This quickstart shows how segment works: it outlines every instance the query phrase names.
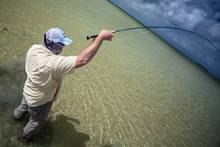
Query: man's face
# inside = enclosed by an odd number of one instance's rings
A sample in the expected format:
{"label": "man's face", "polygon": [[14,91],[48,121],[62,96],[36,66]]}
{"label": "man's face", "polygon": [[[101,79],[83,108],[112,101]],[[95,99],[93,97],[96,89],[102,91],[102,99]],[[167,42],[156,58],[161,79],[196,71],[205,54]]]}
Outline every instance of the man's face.
{"label": "man's face", "polygon": [[58,42],[54,43],[53,43],[51,47],[54,53],[56,54],[60,54],[61,53],[63,48],[65,45],[61,43],[56,43]]}

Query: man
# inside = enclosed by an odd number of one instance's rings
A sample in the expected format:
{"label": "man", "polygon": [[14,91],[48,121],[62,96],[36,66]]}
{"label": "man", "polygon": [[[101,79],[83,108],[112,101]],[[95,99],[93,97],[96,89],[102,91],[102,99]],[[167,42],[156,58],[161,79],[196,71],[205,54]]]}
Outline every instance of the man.
{"label": "man", "polygon": [[30,114],[29,122],[27,124],[23,129],[21,137],[23,140],[28,142],[32,140],[33,134],[40,128],[47,118],[54,100],[57,95],[61,81],[64,75],[68,74],[73,73],[74,69],[81,67],[89,63],[96,53],[104,40],[108,40],[111,41],[114,31],[102,30],[96,38],[92,41],[90,45],[86,48],[77,56],[70,56],[66,57],[58,55],[62,52],[64,46],[71,44],[72,40],[65,36],[64,32],[58,28],[51,28],[45,33],[44,38],[44,45],[39,45],[35,44],[29,49],[26,55],[26,61],[25,68],[27,76],[23,90],[23,97],[21,103],[14,111],[13,115],[16,120],[21,120],[27,112]]}

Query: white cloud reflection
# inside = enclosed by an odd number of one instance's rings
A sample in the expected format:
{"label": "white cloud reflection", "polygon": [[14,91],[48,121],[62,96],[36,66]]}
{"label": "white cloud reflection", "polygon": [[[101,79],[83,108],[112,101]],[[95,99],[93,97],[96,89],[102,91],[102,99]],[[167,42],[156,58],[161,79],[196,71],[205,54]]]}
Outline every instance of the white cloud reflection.
{"label": "white cloud reflection", "polygon": [[210,40],[218,49],[214,48],[211,44],[200,37],[184,32],[177,31],[171,30],[159,30],[161,29],[154,30],[166,40],[177,48],[182,52],[193,60],[200,64],[208,70],[220,80],[220,0],[122,0],[124,1],[116,0],[110,0],[126,8],[128,12],[141,22],[146,25],[167,26],[177,27],[186,29],[191,31],[196,32],[204,36]]}
{"label": "white cloud reflection", "polygon": [[[210,15],[210,11],[208,11],[202,8],[201,5],[191,3],[194,1],[190,0],[153,0],[124,0],[131,8],[137,12],[140,12],[141,14],[146,16],[153,15],[159,18],[160,23],[168,25],[170,24],[173,25],[178,26],[185,29],[194,31],[206,36],[208,38],[213,42],[220,48],[219,44],[220,40],[220,24],[218,21],[220,18],[220,12],[212,12]],[[214,17],[209,17],[212,16]]]}

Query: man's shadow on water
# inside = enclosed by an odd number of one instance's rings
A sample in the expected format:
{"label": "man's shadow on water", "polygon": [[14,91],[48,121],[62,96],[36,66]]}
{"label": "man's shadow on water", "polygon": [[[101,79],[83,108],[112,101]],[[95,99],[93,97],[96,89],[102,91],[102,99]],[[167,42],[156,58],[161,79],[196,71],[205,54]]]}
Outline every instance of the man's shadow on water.
{"label": "man's shadow on water", "polygon": [[74,125],[78,125],[80,124],[79,120],[68,117],[64,115],[58,115],[55,120],[52,121],[48,121],[44,124],[35,137],[34,140],[33,144],[42,145],[50,144],[58,146],[71,147],[86,147],[86,142],[90,139],[89,135],[84,133],[80,132],[77,131]]}

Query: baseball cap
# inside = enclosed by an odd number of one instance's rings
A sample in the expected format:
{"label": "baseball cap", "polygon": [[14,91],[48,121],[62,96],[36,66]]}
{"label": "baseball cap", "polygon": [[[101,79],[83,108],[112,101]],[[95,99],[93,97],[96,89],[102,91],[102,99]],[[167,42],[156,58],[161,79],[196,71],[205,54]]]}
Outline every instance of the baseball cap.
{"label": "baseball cap", "polygon": [[64,45],[68,45],[72,43],[73,41],[69,38],[65,36],[64,31],[58,28],[53,28],[49,29],[46,33],[46,40],[47,38],[50,42],[51,41],[64,44]]}

